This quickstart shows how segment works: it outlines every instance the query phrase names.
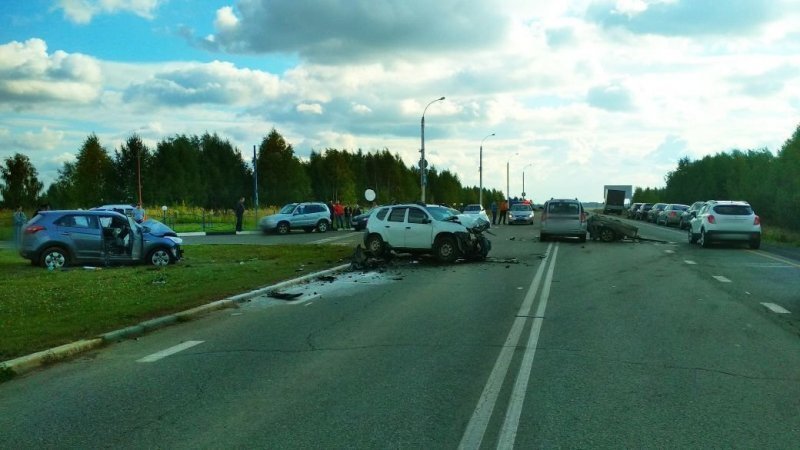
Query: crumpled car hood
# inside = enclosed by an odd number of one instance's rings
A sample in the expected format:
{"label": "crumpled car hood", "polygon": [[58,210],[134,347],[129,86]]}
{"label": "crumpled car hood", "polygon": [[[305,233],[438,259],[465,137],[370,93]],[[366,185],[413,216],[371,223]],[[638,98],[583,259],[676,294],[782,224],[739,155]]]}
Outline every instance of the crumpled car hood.
{"label": "crumpled car hood", "polygon": [[141,226],[149,228],[149,234],[158,237],[162,237],[171,236],[176,237],[178,236],[176,232],[166,225],[160,222],[153,219],[149,219],[141,223]]}

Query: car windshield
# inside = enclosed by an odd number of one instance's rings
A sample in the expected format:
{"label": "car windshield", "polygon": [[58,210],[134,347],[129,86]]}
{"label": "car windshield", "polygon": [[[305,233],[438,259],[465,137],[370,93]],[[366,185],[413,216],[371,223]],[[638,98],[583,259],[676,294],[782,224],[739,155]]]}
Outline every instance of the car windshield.
{"label": "car windshield", "polygon": [[298,204],[296,203],[292,203],[284,206],[279,212],[279,214],[292,214]]}
{"label": "car windshield", "polygon": [[480,212],[481,209],[479,205],[467,205],[464,210],[464,212]]}
{"label": "car windshield", "polygon": [[426,209],[432,217],[436,220],[443,221],[447,220],[451,218],[455,215],[451,209],[446,207],[440,206],[428,206],[424,209]]}
{"label": "car windshield", "polygon": [[524,204],[516,204],[511,206],[511,211],[532,211],[532,207],[530,205]]}

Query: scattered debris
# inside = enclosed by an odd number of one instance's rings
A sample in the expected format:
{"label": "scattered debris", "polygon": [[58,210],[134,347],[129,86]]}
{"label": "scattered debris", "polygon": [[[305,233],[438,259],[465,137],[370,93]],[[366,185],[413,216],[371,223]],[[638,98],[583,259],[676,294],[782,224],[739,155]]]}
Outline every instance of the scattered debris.
{"label": "scattered debris", "polygon": [[329,282],[331,283],[335,281],[336,279],[336,277],[331,275],[323,275],[319,277],[318,278],[319,281]]}
{"label": "scattered debris", "polygon": [[275,291],[271,291],[267,293],[268,297],[277,299],[286,300],[293,300],[301,296],[303,293],[290,293]]}
{"label": "scattered debris", "polygon": [[514,264],[518,264],[521,262],[516,258],[507,258],[503,259],[499,258],[488,257],[485,262],[501,263]]}

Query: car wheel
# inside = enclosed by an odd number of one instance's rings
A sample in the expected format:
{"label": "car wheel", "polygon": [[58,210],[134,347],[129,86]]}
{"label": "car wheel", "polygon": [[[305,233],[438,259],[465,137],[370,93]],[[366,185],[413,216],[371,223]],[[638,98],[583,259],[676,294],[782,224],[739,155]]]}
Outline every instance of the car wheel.
{"label": "car wheel", "polygon": [[367,238],[366,245],[366,250],[370,253],[375,257],[381,257],[385,250],[384,243],[380,235],[372,234]]}
{"label": "car wheel", "polygon": [[586,242],[587,238],[585,232],[584,234],[578,235],[579,242]]}
{"label": "car wheel", "polygon": [[40,265],[45,268],[52,269],[59,269],[69,264],[69,260],[68,253],[63,249],[59,247],[51,247],[42,252],[40,259]]}
{"label": "car wheel", "polygon": [[318,232],[323,233],[327,232],[329,228],[329,227],[328,223],[324,220],[320,220],[322,221],[319,221],[316,227]]}
{"label": "car wheel", "polygon": [[706,248],[710,247],[711,243],[711,241],[707,235],[707,234],[704,229],[702,229],[700,234],[699,241],[702,247]]}
{"label": "car wheel", "polygon": [[157,248],[150,253],[147,258],[147,261],[154,266],[161,267],[167,266],[172,262],[172,258],[168,250],[164,248]]}
{"label": "car wheel", "polygon": [[283,235],[289,233],[290,229],[289,224],[285,222],[282,222],[277,225],[276,230],[277,233]]}
{"label": "car wheel", "polygon": [[455,240],[449,236],[442,236],[435,242],[435,250],[437,258],[440,262],[450,263],[454,262],[458,256],[458,249]]}
{"label": "car wheel", "polygon": [[749,246],[750,248],[755,250],[760,248],[761,239],[759,236],[758,238],[752,239],[749,242]]}
{"label": "car wheel", "polygon": [[611,242],[615,240],[616,236],[615,232],[611,229],[606,227],[602,227],[600,231],[599,236],[600,240],[604,242]]}
{"label": "car wheel", "polygon": [[689,227],[688,230],[688,241],[690,244],[694,244],[697,243],[698,237],[697,235],[693,233],[691,227]]}

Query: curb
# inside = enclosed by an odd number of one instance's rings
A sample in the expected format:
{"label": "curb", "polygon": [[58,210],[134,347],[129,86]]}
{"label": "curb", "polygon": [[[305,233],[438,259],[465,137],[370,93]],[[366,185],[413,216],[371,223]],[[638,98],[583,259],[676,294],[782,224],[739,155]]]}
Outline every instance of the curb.
{"label": "curb", "polygon": [[233,231],[221,231],[217,232],[211,231],[209,232],[187,232],[177,233],[178,237],[197,236],[209,236],[232,235],[248,235],[261,234],[261,231],[241,231],[237,232]]}
{"label": "curb", "polygon": [[81,340],[6,361],[0,362],[0,382],[29,372],[39,367],[69,358],[82,353],[116,342],[140,336],[163,327],[177,323],[184,322],[213,311],[232,307],[273,290],[280,289],[305,282],[311,279],[342,271],[350,267],[349,263],[281,282],[199,306],[183,311],[142,322],[136,325],[105,333],[93,338]]}

